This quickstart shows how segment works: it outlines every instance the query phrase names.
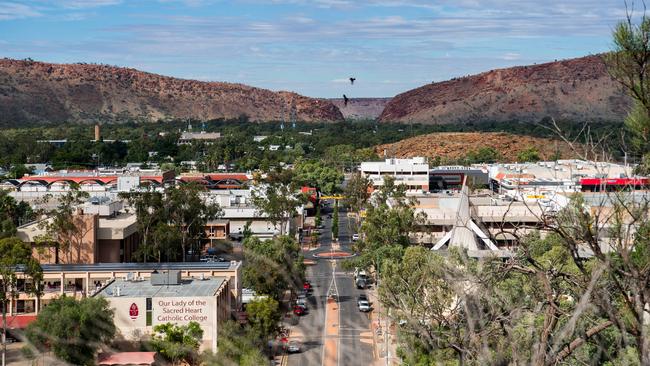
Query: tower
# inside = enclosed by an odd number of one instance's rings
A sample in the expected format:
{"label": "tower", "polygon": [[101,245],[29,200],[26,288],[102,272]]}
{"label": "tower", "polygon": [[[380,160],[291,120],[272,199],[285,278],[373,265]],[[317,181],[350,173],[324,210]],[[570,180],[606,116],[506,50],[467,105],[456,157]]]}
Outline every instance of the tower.
{"label": "tower", "polygon": [[294,101],[292,99],[291,105],[290,116],[290,120],[292,124],[292,128],[295,129],[296,127],[296,109]]}

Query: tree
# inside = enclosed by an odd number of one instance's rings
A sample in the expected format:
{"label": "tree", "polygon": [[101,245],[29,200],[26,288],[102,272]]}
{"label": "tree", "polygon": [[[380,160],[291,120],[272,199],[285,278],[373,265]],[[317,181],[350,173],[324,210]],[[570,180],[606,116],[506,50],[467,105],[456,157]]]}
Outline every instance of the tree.
{"label": "tree", "polygon": [[10,237],[16,234],[16,227],[33,218],[34,214],[30,206],[25,202],[17,203],[14,198],[9,195],[8,191],[0,190],[0,238]]}
{"label": "tree", "polygon": [[248,316],[248,321],[252,332],[259,338],[264,341],[268,340],[274,337],[278,330],[278,325],[281,318],[281,314],[278,301],[269,297],[263,297],[254,300],[247,304],[246,309]]}
{"label": "tree", "polygon": [[295,183],[292,171],[288,170],[278,172],[272,172],[268,174],[266,178],[260,182],[253,188],[252,199],[253,203],[260,212],[266,214],[269,220],[276,228],[279,226],[281,236],[289,233],[289,221],[293,216],[297,208],[305,202],[305,197],[298,193],[298,188]]}
{"label": "tree", "polygon": [[205,353],[202,358],[204,363],[208,365],[231,366],[256,366],[266,363],[268,359],[261,350],[266,350],[267,345],[266,340],[259,337],[252,329],[249,325],[243,326],[233,321],[226,321],[218,328],[218,345],[219,353],[215,355],[210,353]]}
{"label": "tree", "polygon": [[39,238],[39,240],[47,243],[55,243],[58,249],[62,249],[65,253],[67,257],[67,263],[82,263],[81,254],[86,235],[95,227],[89,221],[93,217],[85,217],[79,209],[78,206],[83,203],[88,196],[87,192],[79,191],[77,186],[73,186],[73,189],[58,198],[58,204],[56,208],[49,212],[50,220],[43,221],[42,225],[46,230],[45,237]]}
{"label": "tree", "polygon": [[20,179],[27,174],[33,174],[33,170],[26,167],[25,165],[21,164],[17,164],[12,166],[8,172],[7,177],[9,178],[16,179]]}
{"label": "tree", "polygon": [[320,203],[316,205],[315,223],[317,227],[321,225],[322,223],[321,207]]}
{"label": "tree", "polygon": [[566,362],[578,364],[604,364],[624,356],[617,345],[629,341],[613,327],[605,310],[596,305],[609,286],[602,276],[606,272],[591,259],[583,262],[590,269],[587,275],[582,274],[559,236],[551,235],[543,239],[536,234],[524,240],[515,256],[507,260],[495,258],[471,259],[461,251],[453,249],[443,256],[420,247],[408,247],[401,258],[390,258],[382,264],[382,283],[379,289],[381,301],[390,308],[394,318],[403,322],[400,332],[403,346],[399,353],[409,362],[443,362],[463,365],[504,364],[554,365]]}
{"label": "tree", "polygon": [[539,157],[539,152],[536,148],[532,147],[526,149],[519,152],[517,156],[517,160],[520,162],[536,162],[541,160],[540,155]]}
{"label": "tree", "polygon": [[152,245],[152,238],[157,228],[160,229],[158,224],[166,223],[166,211],[162,193],[154,191],[152,188],[141,192],[120,193],[120,197],[128,199],[129,204],[135,211],[137,220],[138,230],[141,240],[141,245],[138,247],[137,254],[141,256],[145,264],[149,259],[157,254],[159,262],[161,255],[161,250],[159,246]]}
{"label": "tree", "polygon": [[338,241],[339,227],[338,203],[338,200],[335,200],[333,211],[332,224],[332,238],[334,241]]}
{"label": "tree", "polygon": [[[352,246],[360,255],[348,262],[358,267],[367,268],[373,267],[378,268],[382,260],[390,258],[401,258],[404,248],[410,245],[409,233],[413,230],[416,224],[425,218],[420,216],[416,217],[413,209],[406,200],[404,185],[394,185],[394,180],[388,177],[384,180],[384,184],[373,198],[372,202],[367,205],[366,215],[361,227],[361,238]],[[392,202],[389,207],[388,201]]]}
{"label": "tree", "polygon": [[218,204],[206,204],[205,200],[200,196],[201,187],[195,184],[189,184],[178,187],[170,187],[165,192],[164,201],[167,212],[168,223],[181,233],[180,240],[183,262],[185,262],[188,249],[191,245],[194,253],[198,250],[198,244],[202,235],[204,235],[204,229],[207,221],[221,215],[221,210]]}
{"label": "tree", "polygon": [[113,311],[105,297],[91,297],[78,300],[65,295],[50,302],[47,307],[43,308],[34,322],[27,327],[26,335],[30,342],[41,352],[52,351],[56,357],[66,362],[77,365],[93,365],[96,352],[99,347],[111,341],[115,335],[116,329],[113,320]]}
{"label": "tree", "polygon": [[154,334],[151,341],[153,348],[173,364],[178,364],[182,361],[191,364],[198,359],[198,352],[203,336],[203,331],[198,322],[192,321],[185,325],[178,325],[170,323],[159,324],[154,327]]}
{"label": "tree", "polygon": [[491,147],[482,147],[480,149],[468,152],[466,156],[467,163],[495,163],[501,159],[501,155],[498,151]]}
{"label": "tree", "polygon": [[343,182],[344,176],[340,171],[325,165],[319,161],[299,161],[295,164],[294,171],[294,178],[297,185],[306,186],[316,188],[321,192],[328,195],[337,192],[340,184]]}
{"label": "tree", "polygon": [[280,236],[270,240],[262,241],[256,237],[251,237],[243,242],[245,265],[243,269],[243,281],[244,287],[251,288],[259,294],[269,295],[278,301],[287,290],[297,290],[301,285],[305,275],[305,267],[299,245],[293,238],[286,236]]}
{"label": "tree", "polygon": [[650,20],[644,12],[638,24],[633,23],[632,13],[628,12],[626,20],[617,24],[613,32],[613,50],[605,58],[610,75],[626,89],[633,99],[633,107],[625,120],[625,124],[632,134],[632,145],[640,155],[645,155],[650,149],[650,71],[647,66],[650,55]]}
{"label": "tree", "polygon": [[348,182],[344,190],[345,202],[350,208],[351,211],[355,213],[356,217],[355,224],[357,226],[356,231],[359,232],[360,217],[360,213],[366,206],[371,195],[372,185],[372,181],[358,172],[355,172]]}
{"label": "tree", "polygon": [[[7,305],[12,301],[18,297],[18,283],[19,277],[22,281],[31,280],[34,284],[30,286],[25,286],[25,292],[34,294],[40,298],[42,290],[41,288],[42,272],[40,265],[32,256],[32,251],[30,246],[19,239],[15,237],[0,239],[0,279],[0,287],[2,291],[0,295],[0,300],[2,304],[3,330],[2,341],[3,339],[3,364],[5,363],[6,347],[6,319]],[[21,274],[17,274],[18,268],[22,268]]]}

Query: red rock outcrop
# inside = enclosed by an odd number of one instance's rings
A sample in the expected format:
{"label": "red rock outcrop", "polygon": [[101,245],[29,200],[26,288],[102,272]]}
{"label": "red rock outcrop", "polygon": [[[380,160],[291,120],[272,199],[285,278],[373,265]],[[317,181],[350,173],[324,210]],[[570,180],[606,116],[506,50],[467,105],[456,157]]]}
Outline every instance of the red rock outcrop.
{"label": "red rock outcrop", "polygon": [[547,117],[562,120],[578,122],[592,121],[596,122],[621,121],[626,116],[631,100],[608,74],[605,63],[599,54],[585,57],[535,65],[499,69],[479,74],[426,85],[403,93],[391,99],[380,116],[381,122],[419,122],[433,124],[517,121],[522,122],[538,122]]}
{"label": "red rock outcrop", "polygon": [[130,120],[154,121],[181,118],[192,118],[201,120],[237,118],[245,114],[251,121],[271,121],[289,118],[292,102],[295,106],[297,121],[341,121],[344,117],[335,105],[325,100],[305,97],[291,92],[277,92],[245,85],[219,82],[205,82],[168,77],[127,68],[90,64],[56,64],[23,60],[0,59],[0,124],[7,126],[16,126],[26,122],[116,122]]}

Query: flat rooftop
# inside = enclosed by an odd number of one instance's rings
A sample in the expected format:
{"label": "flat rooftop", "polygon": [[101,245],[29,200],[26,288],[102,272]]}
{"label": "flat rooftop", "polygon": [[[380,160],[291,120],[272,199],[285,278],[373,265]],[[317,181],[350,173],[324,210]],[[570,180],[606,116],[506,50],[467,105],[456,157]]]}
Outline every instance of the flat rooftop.
{"label": "flat rooftop", "polygon": [[[563,180],[573,180],[579,177],[613,177],[618,178],[623,176],[628,177],[632,176],[633,166],[626,166],[616,163],[587,161],[579,160],[558,160],[557,162],[553,161],[545,161],[534,163],[504,164],[496,164],[492,166],[490,177],[494,178],[497,171],[505,173],[524,174],[529,174],[538,179]],[[494,168],[497,168],[496,172]]]}
{"label": "flat rooftop", "polygon": [[228,279],[224,277],[211,277],[203,280],[197,279],[183,279],[179,285],[152,285],[149,280],[137,281],[125,281],[121,279],[117,279],[98,292],[96,296],[113,297],[117,287],[119,287],[120,297],[179,297],[202,296],[215,296],[217,292]]}
{"label": "flat rooftop", "polygon": [[41,266],[44,272],[121,272],[125,271],[142,272],[157,270],[159,271],[164,270],[215,270],[213,271],[237,269],[241,262],[233,262],[190,262],[156,263],[106,263],[84,264],[42,264]]}

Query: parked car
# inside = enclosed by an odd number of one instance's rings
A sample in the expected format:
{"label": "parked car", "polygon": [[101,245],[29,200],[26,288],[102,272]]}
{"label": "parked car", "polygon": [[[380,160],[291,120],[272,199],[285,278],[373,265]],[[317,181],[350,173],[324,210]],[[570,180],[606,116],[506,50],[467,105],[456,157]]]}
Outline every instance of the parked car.
{"label": "parked car", "polygon": [[358,233],[356,233],[352,235],[352,241],[356,242],[357,241],[361,238],[360,237]]}
{"label": "parked car", "polygon": [[296,341],[289,341],[288,345],[287,345],[286,349],[288,353],[298,353],[301,351],[300,344]]}
{"label": "parked car", "polygon": [[307,302],[305,298],[298,298],[296,301],[296,305],[299,306],[303,307],[306,311],[307,307]]}
{"label": "parked car", "polygon": [[368,298],[366,294],[360,294],[358,297],[358,301],[368,301]]}
{"label": "parked car", "polygon": [[298,316],[301,316],[306,314],[306,309],[300,306],[296,305],[293,309],[293,313]]}
{"label": "parked car", "polygon": [[364,278],[358,277],[357,278],[355,281],[355,284],[358,290],[359,289],[365,289],[367,286],[367,282]]}
{"label": "parked car", "polygon": [[308,291],[312,290],[312,286],[310,282],[309,281],[305,281],[303,285],[303,289],[307,291]]}
{"label": "parked car", "polygon": [[369,302],[366,300],[359,300],[358,303],[358,307],[361,312],[367,312],[371,311],[371,307]]}

